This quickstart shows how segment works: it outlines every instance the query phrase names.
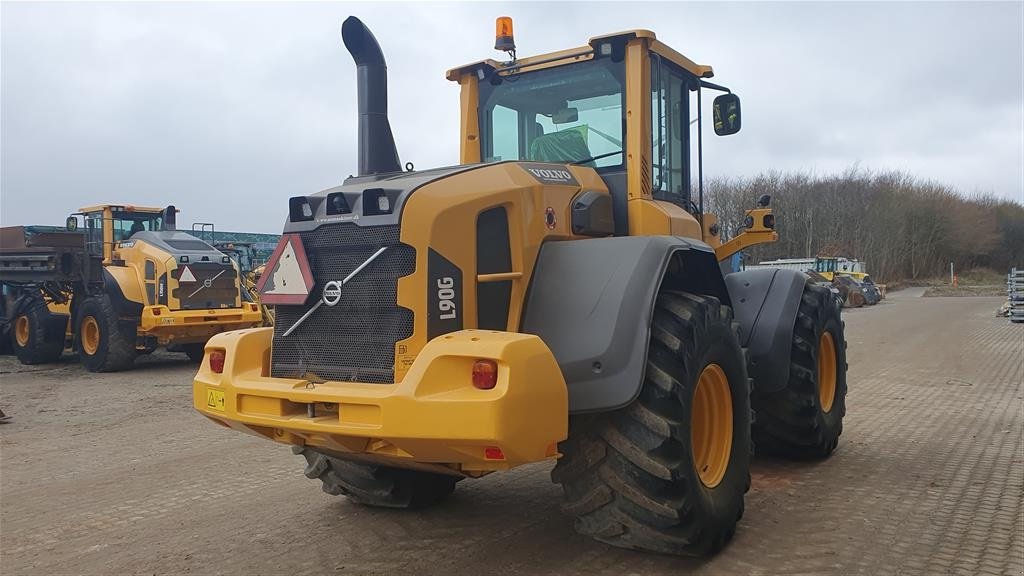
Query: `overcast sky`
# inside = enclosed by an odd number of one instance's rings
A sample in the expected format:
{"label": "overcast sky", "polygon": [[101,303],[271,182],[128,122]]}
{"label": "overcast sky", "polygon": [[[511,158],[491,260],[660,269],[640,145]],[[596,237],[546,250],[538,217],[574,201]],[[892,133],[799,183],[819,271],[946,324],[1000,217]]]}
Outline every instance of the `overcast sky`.
{"label": "overcast sky", "polygon": [[88,203],[177,204],[180,224],[212,220],[219,229],[279,232],[289,197],[331,187],[356,170],[355,68],[340,39],[340,24],[347,15],[359,15],[379,39],[389,63],[391,119],[401,158],[421,168],[458,163],[458,87],[442,78],[448,67],[501,55],[493,50],[494,17],[512,15],[520,56],[583,45],[590,36],[643,27],[697,62],[714,66],[717,82],[727,84],[743,97],[743,131],[734,137],[705,137],[705,175],[748,175],[769,169],[839,171],[856,163],[869,170],[895,168],[955,186],[965,193],[987,192],[1024,202],[1024,3],[550,3],[406,4],[388,3],[56,4],[3,2],[0,13],[0,224],[60,224],[68,213]]}

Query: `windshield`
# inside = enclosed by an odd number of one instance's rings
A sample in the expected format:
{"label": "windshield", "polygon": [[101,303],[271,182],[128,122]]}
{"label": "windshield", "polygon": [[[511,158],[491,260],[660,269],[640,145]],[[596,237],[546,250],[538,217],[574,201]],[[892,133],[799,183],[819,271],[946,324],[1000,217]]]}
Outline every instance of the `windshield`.
{"label": "windshield", "polygon": [[226,254],[234,260],[242,272],[247,272],[254,269],[254,264],[251,250],[245,248],[245,247],[231,246],[233,247],[221,248],[220,251]]}
{"label": "windshield", "polygon": [[485,161],[514,160],[566,163],[574,162],[599,168],[618,167],[623,164],[624,118],[624,66],[609,59],[598,59],[505,77],[495,75],[488,81],[481,82],[479,89],[480,98],[481,156]]}
{"label": "windshield", "polygon": [[145,231],[157,231],[161,229],[162,225],[162,214],[158,213],[147,213],[123,211],[118,211],[113,213],[113,237],[114,241],[119,241],[128,240],[134,232]]}

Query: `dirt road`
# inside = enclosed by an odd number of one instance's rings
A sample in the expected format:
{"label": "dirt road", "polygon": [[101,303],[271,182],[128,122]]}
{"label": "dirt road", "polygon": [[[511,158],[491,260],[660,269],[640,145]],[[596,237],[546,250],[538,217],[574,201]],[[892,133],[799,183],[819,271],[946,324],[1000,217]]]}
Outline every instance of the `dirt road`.
{"label": "dirt road", "polygon": [[191,366],[174,354],[148,358],[134,371],[110,375],[89,374],[71,360],[57,367],[26,368],[9,357],[0,358],[0,407],[14,419],[0,428],[0,574],[255,574],[396,573],[767,574],[790,573],[1021,574],[1024,569],[1024,455],[1022,400],[1024,327],[993,316],[999,298],[920,298],[896,292],[880,305],[845,313],[849,343],[850,389],[845,431],[835,457],[816,464],[756,459],[745,515],[733,544],[708,562],[617,550],[573,533],[571,521],[559,513],[560,490],[549,481],[547,464],[461,483],[451,501],[433,510],[410,512],[366,509],[327,495],[301,474],[302,462],[285,447],[217,427],[190,409]]}

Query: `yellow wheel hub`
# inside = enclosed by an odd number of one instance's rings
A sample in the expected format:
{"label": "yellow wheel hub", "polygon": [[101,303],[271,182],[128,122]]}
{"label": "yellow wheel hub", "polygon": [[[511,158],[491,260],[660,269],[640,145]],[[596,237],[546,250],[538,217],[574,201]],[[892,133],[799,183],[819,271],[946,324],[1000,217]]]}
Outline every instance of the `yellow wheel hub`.
{"label": "yellow wheel hub", "polygon": [[830,332],[824,330],[819,340],[818,363],[817,367],[818,373],[818,384],[819,398],[822,411],[826,413],[831,411],[835,398],[837,374],[837,364],[834,340]]}
{"label": "yellow wheel hub", "polygon": [[82,347],[85,353],[91,356],[97,352],[100,342],[100,329],[97,321],[93,316],[88,316],[83,319],[80,329]]}
{"label": "yellow wheel hub", "polygon": [[29,317],[22,315],[16,319],[15,326],[15,336],[18,346],[23,348],[28,346],[30,338],[30,328]]}
{"label": "yellow wheel hub", "polygon": [[694,465],[701,481],[707,488],[714,488],[720,483],[728,467],[733,441],[733,416],[731,395],[728,380],[723,370],[719,365],[713,363],[706,366],[700,374],[692,403],[691,426],[691,443]]}

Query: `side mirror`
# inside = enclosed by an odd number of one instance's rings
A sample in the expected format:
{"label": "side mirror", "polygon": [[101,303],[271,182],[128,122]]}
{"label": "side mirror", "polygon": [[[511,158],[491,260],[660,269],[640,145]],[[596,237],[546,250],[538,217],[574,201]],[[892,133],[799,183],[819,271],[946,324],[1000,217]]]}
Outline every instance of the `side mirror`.
{"label": "side mirror", "polygon": [[67,231],[72,232],[76,231],[78,228],[78,219],[74,216],[68,216],[66,219],[65,226]]}
{"label": "side mirror", "polygon": [[741,125],[741,115],[740,100],[737,95],[730,93],[717,96],[713,102],[713,116],[715,133],[720,136],[731,135],[740,131]]}
{"label": "side mirror", "polygon": [[163,212],[163,230],[168,231],[172,231],[176,230],[176,217],[177,209],[172,205],[168,205]]}
{"label": "side mirror", "polygon": [[551,119],[553,124],[564,124],[578,121],[578,108],[562,108],[562,109],[555,111],[552,115]]}

